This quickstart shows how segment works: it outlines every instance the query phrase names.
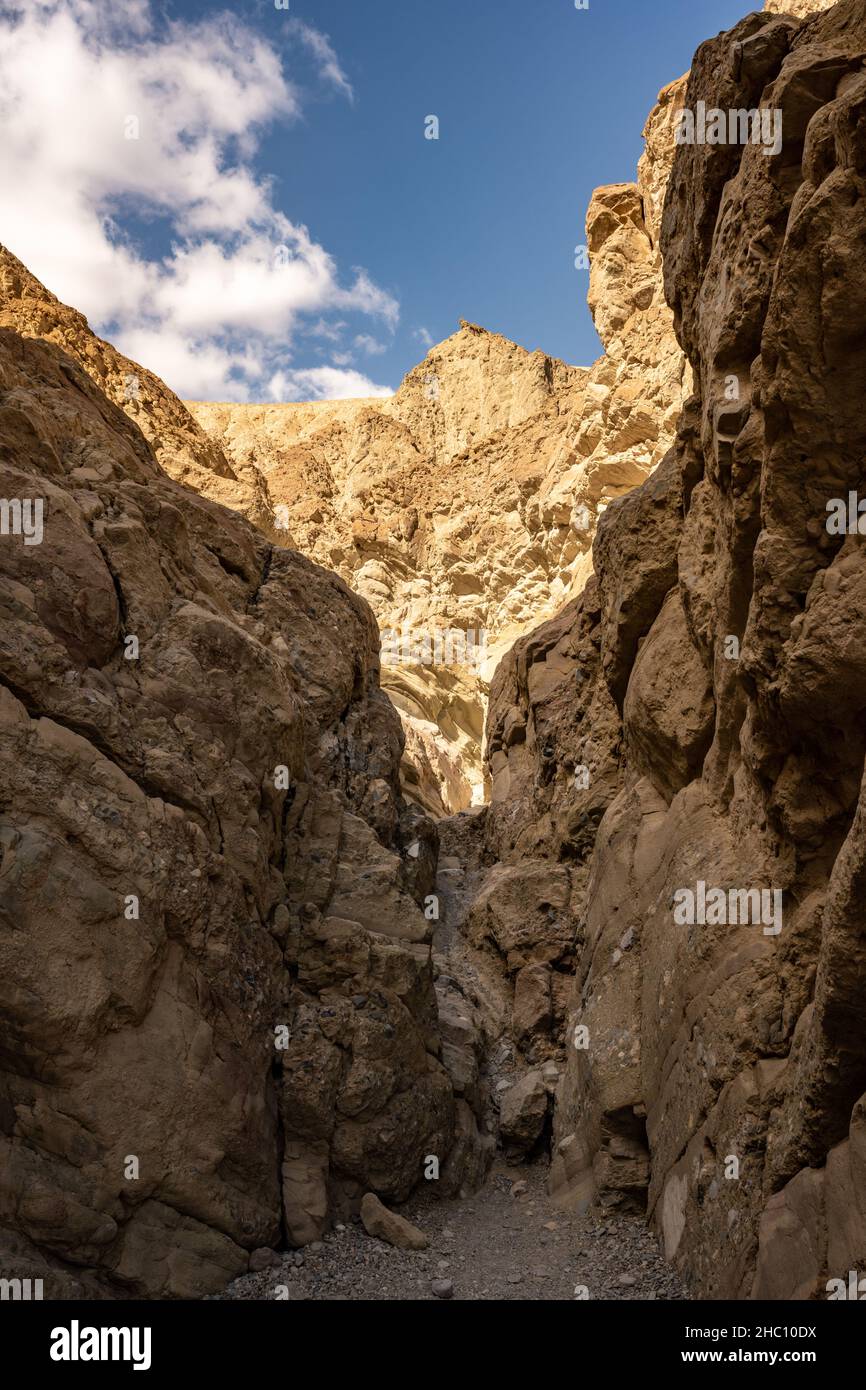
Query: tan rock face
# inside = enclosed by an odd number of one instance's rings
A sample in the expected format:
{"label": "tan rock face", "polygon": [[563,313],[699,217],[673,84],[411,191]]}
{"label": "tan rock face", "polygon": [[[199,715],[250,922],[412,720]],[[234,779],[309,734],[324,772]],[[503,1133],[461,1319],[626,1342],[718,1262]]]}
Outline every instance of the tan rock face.
{"label": "tan rock face", "polygon": [[501,647],[567,593],[575,563],[588,550],[589,534],[582,538],[570,526],[574,499],[552,495],[567,469],[582,407],[585,373],[466,324],[459,332],[429,354],[390,401],[264,406],[189,405],[193,415],[239,469],[259,470],[276,503],[285,541],[338,571],[370,602],[384,631],[382,681],[404,718],[408,734],[404,778],[407,794],[434,814],[463,809],[482,798],[480,765],[487,672]]}
{"label": "tan rock face", "polygon": [[493,677],[488,735],[493,801],[487,819],[488,849],[506,866],[546,862],[552,884],[565,869],[572,884],[567,911],[577,963],[565,1029],[568,1062],[556,1102],[554,1181],[565,1204],[645,1205],[672,1258],[706,1297],[821,1297],[865,1259],[862,1178],[866,963],[861,934],[864,841],[862,716],[866,693],[860,654],[866,647],[859,536],[830,534],[827,505],[862,482],[866,361],[860,328],[866,200],[863,195],[866,14],[853,0],[801,24],[789,16],[754,15],[699,50],[684,98],[688,106],[782,108],[785,134],[781,154],[768,158],[758,147],[685,145],[678,151],[662,221],[666,291],[694,376],[695,394],[683,410],[676,446],[649,480],[605,511],[594,545],[596,579],[561,614],[518,643]]}
{"label": "tan rock face", "polygon": [[[390,400],[263,406],[189,403],[191,414],[240,476],[262,475],[261,491],[273,500],[286,542],[335,570],[368,600],[384,633],[382,682],[404,719],[407,735],[402,782],[409,798],[434,815],[459,811],[484,798],[481,745],[489,678],[499,658],[521,634],[553,614],[582,587],[591,571],[590,548],[598,517],[610,501],[647,477],[669,447],[688,374],[664,297],[658,240],[661,203],[673,155],[673,113],[682,83],[666,89],[648,122],[638,182],[598,189],[588,210],[589,302],[607,352],[588,372],[532,352],[470,324],[430,352]],[[437,648],[434,637],[454,631],[485,641],[479,660]]]}
{"label": "tan rock face", "polygon": [[834,4],[837,0],[765,0],[764,9],[767,13],[791,15],[801,19],[811,16],[828,9]]}
{"label": "tan rock face", "polygon": [[0,266],[0,325],[24,336],[54,343],[65,352],[70,373],[78,365],[114,405],[119,406],[136,425],[151,446],[162,469],[171,477],[209,498],[241,512],[274,539],[273,510],[262,475],[256,469],[231,465],[222,450],[204,434],[181,401],[152,373],[119,353],[112,345],[91,333],[84,316],[57,300],[14,256],[4,252]]}
{"label": "tan rock face", "polygon": [[[335,576],[292,551],[272,545],[244,519],[166,476],[144,432],[102,389],[115,383],[116,356],[3,251],[0,344],[0,496],[45,504],[41,544],[11,532],[0,537],[0,1008],[4,1036],[0,1074],[0,1258],[5,1273],[45,1278],[46,1298],[82,1293],[195,1296],[221,1288],[259,1247],[308,1241],[370,1189],[400,1201],[421,1178],[429,1154],[446,1164],[455,1135],[460,1149],[448,1172],[457,1186],[478,1162],[478,1135],[455,1110],[451,1083],[442,1065],[425,902],[432,890],[436,831],[397,791],[402,739],[396,711],[379,689],[378,631],[370,608]],[[174,399],[144,374],[164,457],[184,438],[193,457],[220,460]]]}

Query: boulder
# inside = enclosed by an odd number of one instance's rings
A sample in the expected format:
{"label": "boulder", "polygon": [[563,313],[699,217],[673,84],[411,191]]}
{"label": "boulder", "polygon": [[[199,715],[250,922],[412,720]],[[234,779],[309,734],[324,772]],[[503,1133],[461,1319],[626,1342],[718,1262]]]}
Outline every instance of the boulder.
{"label": "boulder", "polygon": [[367,1234],[399,1249],[419,1251],[427,1248],[429,1244],[428,1237],[404,1218],[386,1208],[374,1194],[368,1192],[362,1200],[360,1210],[361,1219]]}
{"label": "boulder", "polygon": [[500,1137],[510,1153],[515,1154],[529,1153],[541,1137],[548,1111],[548,1092],[541,1070],[534,1070],[526,1073],[521,1079],[502,1094],[500,1105]]}

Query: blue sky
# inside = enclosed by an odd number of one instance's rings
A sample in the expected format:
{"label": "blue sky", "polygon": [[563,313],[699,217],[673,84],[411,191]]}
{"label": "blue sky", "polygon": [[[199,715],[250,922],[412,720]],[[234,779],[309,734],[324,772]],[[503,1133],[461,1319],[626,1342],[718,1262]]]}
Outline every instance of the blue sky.
{"label": "blue sky", "polygon": [[[342,263],[357,257],[401,302],[401,325],[389,354],[376,366],[394,381],[418,360],[412,329],[425,327],[437,342],[455,330],[461,317],[571,362],[588,365],[601,350],[586,304],[587,274],[574,269],[574,245],[584,240],[583,223],[590,195],[599,184],[633,180],[642,148],[640,132],[660,88],[687,69],[697,44],[740,20],[750,7],[742,0],[590,0],[589,11],[576,12],[572,0],[399,0],[324,0],[304,6],[293,0],[295,11],[328,32],[356,91],[355,107],[336,101],[308,113],[309,125],[285,146],[277,135],[265,147],[270,166],[283,172],[293,213],[308,223]],[[423,117],[432,112],[441,118],[439,142],[423,140]]]}
{"label": "blue sky", "polygon": [[[597,184],[634,179],[642,126],[660,88],[685,70],[698,43],[735,23],[749,9],[744,0],[593,0],[587,12],[564,0],[294,0],[286,12],[269,0],[241,0],[223,8],[209,0],[0,0],[0,113],[8,136],[0,158],[0,236],[47,284],[184,395],[245,399],[289,399],[393,389],[433,342],[453,333],[462,317],[574,363],[590,363],[600,350],[585,302],[588,275],[573,268],[588,199]],[[440,121],[439,140],[424,139],[425,117]]]}

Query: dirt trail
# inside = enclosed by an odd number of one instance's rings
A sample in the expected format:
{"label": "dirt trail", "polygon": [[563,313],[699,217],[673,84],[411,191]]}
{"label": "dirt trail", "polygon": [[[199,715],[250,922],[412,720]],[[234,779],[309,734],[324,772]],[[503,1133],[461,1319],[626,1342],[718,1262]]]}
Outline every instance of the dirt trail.
{"label": "dirt trail", "polygon": [[[687,1298],[675,1272],[663,1259],[656,1239],[639,1217],[593,1211],[577,1216],[554,1205],[547,1193],[548,1155],[531,1162],[506,1163],[500,1155],[479,1192],[451,1199],[437,1198],[435,1181],[425,1182],[397,1211],[429,1237],[429,1248],[418,1252],[402,1251],[368,1235],[358,1217],[341,1222],[321,1240],[299,1251],[277,1252],[273,1266],[237,1279],[221,1297],[235,1299],[391,1301],[448,1299],[486,1301],[634,1300]],[[515,1048],[507,1030],[511,991],[500,967],[467,945],[461,929],[483,876],[483,813],[470,812],[440,823],[441,848],[436,889],[442,909],[433,944],[443,1034],[472,1093],[487,1095],[485,1123],[495,1134],[499,1092],[515,1080]],[[484,1059],[476,1072],[472,1060],[476,1047]]]}
{"label": "dirt trail", "polygon": [[546,1195],[546,1165],[508,1167],[497,1162],[484,1188],[470,1199],[439,1201],[428,1190],[417,1194],[398,1211],[427,1234],[431,1245],[423,1252],[403,1252],[368,1236],[358,1221],[349,1222],[304,1251],[284,1253],[275,1267],[237,1279],[222,1297],[248,1300],[284,1298],[317,1301],[437,1300],[433,1281],[450,1281],[455,1301],[574,1301],[577,1296],[600,1300],[666,1300],[688,1298],[672,1268],[664,1262],[654,1237],[638,1218],[591,1215],[578,1218],[555,1208]]}

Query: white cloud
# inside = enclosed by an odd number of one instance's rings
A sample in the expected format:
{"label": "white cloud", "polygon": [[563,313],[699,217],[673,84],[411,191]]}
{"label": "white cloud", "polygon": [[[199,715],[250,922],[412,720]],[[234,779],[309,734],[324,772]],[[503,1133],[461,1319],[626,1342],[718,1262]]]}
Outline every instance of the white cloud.
{"label": "white cloud", "polygon": [[360,334],[355,336],[354,343],[355,348],[370,356],[383,355],[387,350],[387,346],[374,338],[370,335],[366,334]]}
{"label": "white cloud", "polygon": [[292,20],[291,28],[310,51],[316,59],[321,77],[346,95],[351,102],[355,99],[352,87],[343,71],[329,38],[300,19]]}
{"label": "white cloud", "polygon": [[270,383],[270,394],[274,400],[349,399],[372,397],[385,398],[394,394],[392,388],[375,384],[360,372],[327,366],[323,366],[293,371],[282,371],[275,374]]}
{"label": "white cloud", "polygon": [[413,331],[413,337],[420,341],[428,349],[434,345],[434,339],[426,327],[420,326]]}
{"label": "white cloud", "polygon": [[[285,372],[300,330],[335,339],[347,323],[330,324],[328,315],[362,315],[394,328],[399,315],[398,303],[359,266],[342,276],[331,255],[275,203],[273,185],[254,163],[261,135],[275,121],[293,121],[301,111],[299,88],[286,74],[278,51],[255,31],[224,12],[195,23],[157,22],[148,0],[0,0],[0,221],[4,241],[52,291],[87,314],[94,326],[165,379],[179,394],[202,399],[254,399],[272,393],[272,382],[284,379],[292,392],[305,378],[302,368]],[[322,80],[352,95],[329,41],[306,24],[288,29],[313,56]],[[154,222],[166,246],[160,258],[142,251],[141,236]],[[329,368],[314,368],[309,389],[318,388]],[[373,386],[364,377],[349,373],[365,389]]]}
{"label": "white cloud", "polygon": [[321,318],[313,324],[307,326],[305,330],[308,334],[319,337],[323,337],[329,341],[338,342],[347,326],[346,321],[328,322]]}

